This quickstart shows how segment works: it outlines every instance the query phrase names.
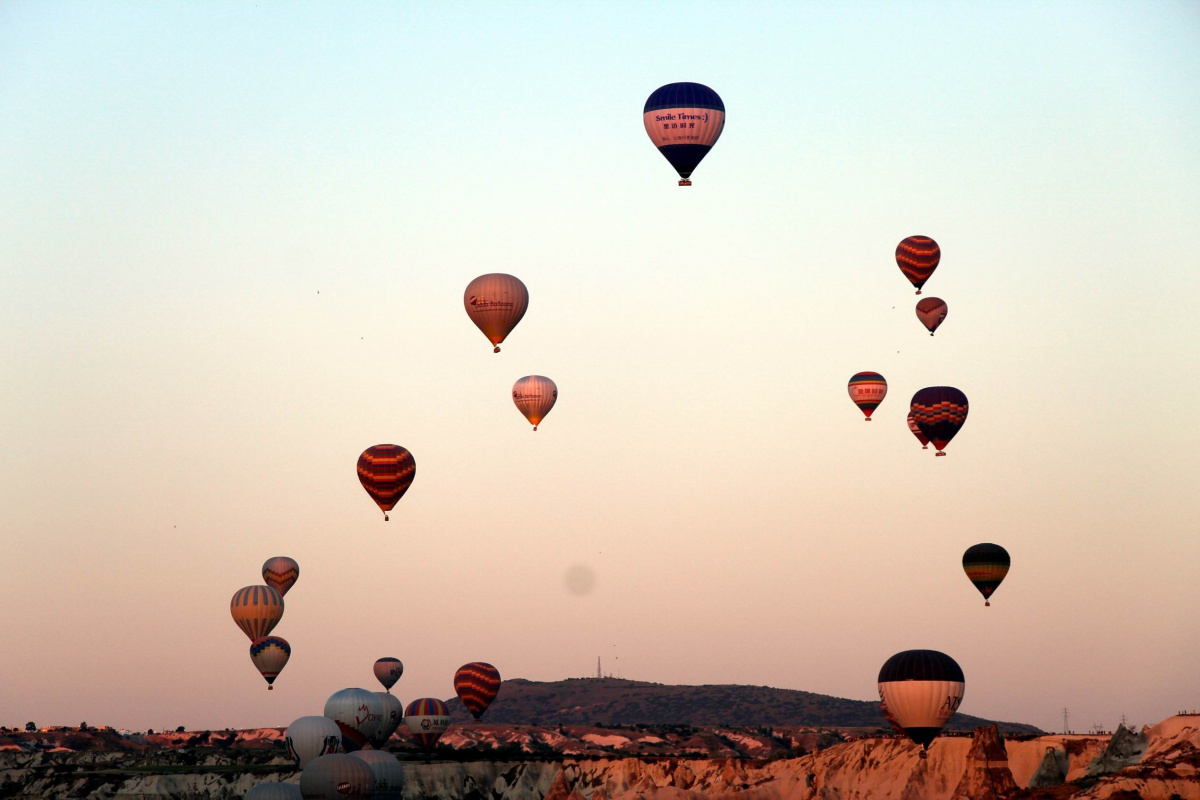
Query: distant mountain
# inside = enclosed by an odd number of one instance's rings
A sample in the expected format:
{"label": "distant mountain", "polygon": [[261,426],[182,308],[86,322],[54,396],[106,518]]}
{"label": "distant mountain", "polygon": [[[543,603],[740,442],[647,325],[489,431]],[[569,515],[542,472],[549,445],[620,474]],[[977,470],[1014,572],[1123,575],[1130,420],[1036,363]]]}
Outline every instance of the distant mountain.
{"label": "distant mountain", "polygon": [[[613,678],[593,679],[587,678],[551,682],[505,679],[499,694],[482,720],[488,723],[546,725],[668,725],[681,724],[697,726],[809,726],[890,729],[876,702],[851,700],[801,691],[754,686],[728,685],[675,686]],[[968,730],[993,721],[957,713],[946,727],[951,730]],[[998,722],[1003,733],[1041,734],[1037,727],[1018,723]],[[457,697],[447,701],[454,721],[469,721],[471,717]]]}

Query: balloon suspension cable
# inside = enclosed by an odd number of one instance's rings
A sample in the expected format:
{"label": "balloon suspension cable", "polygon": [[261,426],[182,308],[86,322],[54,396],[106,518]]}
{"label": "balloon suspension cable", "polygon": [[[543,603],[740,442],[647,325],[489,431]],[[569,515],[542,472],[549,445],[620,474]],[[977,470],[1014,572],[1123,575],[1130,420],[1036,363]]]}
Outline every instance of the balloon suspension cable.
{"label": "balloon suspension cable", "polygon": [[495,345],[493,352],[495,353],[499,353],[501,349],[498,345],[496,347]]}
{"label": "balloon suspension cable", "polygon": [[692,186],[692,181],[687,179],[680,179],[678,186]]}

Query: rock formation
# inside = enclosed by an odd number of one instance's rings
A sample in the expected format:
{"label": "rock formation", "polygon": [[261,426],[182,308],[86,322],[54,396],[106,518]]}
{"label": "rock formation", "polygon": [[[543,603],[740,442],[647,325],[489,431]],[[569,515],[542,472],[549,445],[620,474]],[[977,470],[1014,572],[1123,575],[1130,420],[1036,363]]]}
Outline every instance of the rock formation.
{"label": "rock formation", "polygon": [[951,800],[1003,800],[1017,791],[1017,786],[1009,769],[1007,752],[1004,741],[995,725],[976,727],[966,762],[966,767]]}

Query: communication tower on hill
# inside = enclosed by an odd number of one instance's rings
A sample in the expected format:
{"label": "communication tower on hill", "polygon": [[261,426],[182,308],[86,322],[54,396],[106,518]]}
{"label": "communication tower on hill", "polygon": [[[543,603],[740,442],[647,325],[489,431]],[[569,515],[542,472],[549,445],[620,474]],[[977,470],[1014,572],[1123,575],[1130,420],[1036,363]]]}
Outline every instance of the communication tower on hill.
{"label": "communication tower on hill", "polygon": [[597,658],[597,668],[596,679],[602,679],[601,664],[601,658],[599,655]]}

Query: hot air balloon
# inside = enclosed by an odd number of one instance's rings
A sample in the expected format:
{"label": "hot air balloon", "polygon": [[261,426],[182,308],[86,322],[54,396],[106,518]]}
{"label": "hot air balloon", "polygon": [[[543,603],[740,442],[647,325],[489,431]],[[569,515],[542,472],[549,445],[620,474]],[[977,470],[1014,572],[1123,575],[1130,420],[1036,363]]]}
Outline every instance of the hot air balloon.
{"label": "hot air balloon", "polygon": [[337,723],[342,735],[342,751],[350,752],[365,746],[383,723],[384,706],[381,700],[372,692],[358,688],[346,688],[335,693],[325,702],[324,715]]}
{"label": "hot air balloon", "polygon": [[298,768],[302,769],[315,758],[340,751],[342,736],[340,728],[335,721],[325,716],[304,716],[293,721],[286,730],[285,739],[288,755],[295,761]]}
{"label": "hot air balloon", "polygon": [[399,659],[392,657],[384,657],[377,660],[374,664],[373,668],[374,674],[378,681],[390,692],[390,688],[399,680],[403,673],[403,664]]}
{"label": "hot air balloon", "polygon": [[922,445],[922,449],[927,449],[929,440],[916,424],[910,412],[907,418],[907,423],[910,430]]}
{"label": "hot air balloon", "polygon": [[376,750],[356,751],[351,756],[359,759],[368,765],[374,775],[374,800],[400,800],[403,796],[405,781],[404,767],[392,753]]}
{"label": "hot air balloon", "polygon": [[267,559],[262,568],[262,573],[265,583],[279,592],[281,596],[286,595],[289,589],[296,583],[299,573],[299,566],[297,562],[289,557],[278,556]]}
{"label": "hot air balloon", "polygon": [[245,800],[301,800],[303,795],[299,785],[277,782],[264,782],[251,787],[244,796]]}
{"label": "hot air balloon", "polygon": [[898,725],[909,738],[922,747],[921,757],[925,758],[930,744],[959,706],[964,696],[965,681],[961,668],[952,658],[940,652],[931,650],[911,650],[896,654],[886,661],[878,675],[878,690],[884,715],[894,725]]}
{"label": "hot air balloon", "polygon": [[476,720],[480,719],[495,698],[501,685],[500,672],[493,666],[485,662],[472,662],[461,666],[454,676],[454,687],[459,698]]}
{"label": "hot air balloon", "polygon": [[916,316],[929,331],[931,336],[945,319],[947,314],[948,308],[945,302],[939,298],[933,297],[928,297],[920,299],[916,306]]}
{"label": "hot air balloon", "polygon": [[664,85],[653,92],[645,102],[643,118],[645,129],[652,142],[680,175],[679,186],[691,186],[690,176],[721,135],[725,120],[725,108],[719,95],[708,87],[698,83],[683,82]]}
{"label": "hot air balloon", "polygon": [[255,666],[260,672],[268,684],[268,689],[273,691],[273,683],[290,658],[291,650],[289,643],[280,637],[266,636],[253,641],[250,646],[250,655]]}
{"label": "hot air balloon", "polygon": [[1002,546],[990,543],[979,543],[968,548],[962,558],[963,568],[971,582],[985,598],[985,606],[990,606],[990,597],[1007,575],[1011,562],[1009,554]]}
{"label": "hot air balloon", "polygon": [[374,792],[375,776],[368,764],[361,760],[344,754],[331,754],[315,759],[301,773],[300,786],[304,800],[371,800]]}
{"label": "hot air balloon", "polygon": [[874,372],[858,372],[850,380],[848,386],[848,392],[851,399],[865,415],[866,421],[871,421],[871,415],[885,398],[887,391],[887,384],[882,375]]}
{"label": "hot air balloon", "polygon": [[421,698],[410,703],[405,712],[405,723],[411,735],[423,749],[430,752],[434,749],[439,738],[447,729],[450,723],[449,710],[443,701],[435,698]]}
{"label": "hot air balloon", "polygon": [[280,621],[284,611],[284,603],[282,595],[273,588],[263,585],[243,587],[235,593],[230,604],[231,614],[235,622],[252,642],[269,634]]}
{"label": "hot air balloon", "polygon": [[954,387],[928,387],[918,391],[912,398],[910,406],[910,415],[919,429],[934,445],[937,450],[936,456],[944,456],[944,448],[954,437],[964,424],[968,413],[968,401],[966,395]]}
{"label": "hot air balloon", "polygon": [[499,353],[501,344],[521,320],[527,310],[529,298],[527,288],[519,279],[511,275],[500,273],[492,273],[477,277],[469,283],[464,294],[464,305],[469,317],[494,346],[494,352]]}
{"label": "hot air balloon", "polygon": [[905,276],[917,290],[916,294],[921,295],[921,289],[937,267],[940,261],[940,248],[933,239],[925,236],[910,236],[901,241],[896,249],[896,262]]}
{"label": "hot air balloon", "polygon": [[381,723],[370,740],[371,745],[380,750],[396,731],[403,722],[404,708],[402,703],[396,696],[386,692],[374,692],[375,696],[379,698],[383,706],[383,712]]}
{"label": "hot air balloon", "polygon": [[543,376],[533,375],[521,378],[512,387],[512,398],[517,408],[533,426],[533,430],[537,431],[537,426],[550,411],[556,403],[558,393],[555,383],[550,379]]}
{"label": "hot air balloon", "polygon": [[360,455],[357,465],[357,473],[362,486],[384,513],[385,521],[389,520],[388,513],[405,494],[415,478],[415,460],[410,452],[403,447],[392,444],[380,444],[368,448]]}

